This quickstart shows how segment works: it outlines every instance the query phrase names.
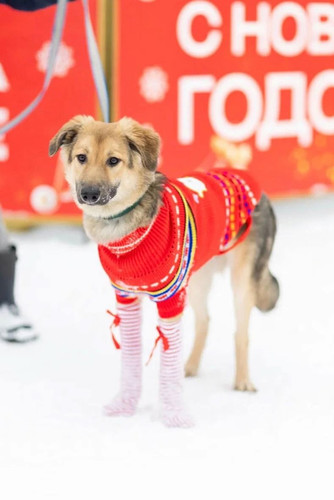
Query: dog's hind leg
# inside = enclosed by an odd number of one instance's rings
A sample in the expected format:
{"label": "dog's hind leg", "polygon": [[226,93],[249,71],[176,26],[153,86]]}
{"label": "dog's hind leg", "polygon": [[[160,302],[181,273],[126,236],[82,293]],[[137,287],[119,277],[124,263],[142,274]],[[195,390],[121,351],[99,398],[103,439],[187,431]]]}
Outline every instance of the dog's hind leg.
{"label": "dog's hind leg", "polygon": [[236,323],[235,342],[236,364],[235,389],[241,391],[257,391],[249,378],[248,355],[248,347],[249,341],[248,330],[251,311],[255,304],[255,291],[252,278],[252,249],[247,239],[233,250],[230,255],[231,263],[231,282],[233,291],[235,316]]}
{"label": "dog's hind leg", "polygon": [[236,349],[236,375],[235,390],[252,391],[256,390],[249,379],[248,360],[248,328],[251,311],[254,305],[261,311],[269,311],[275,306],[279,296],[279,286],[275,277],[271,274],[268,266],[276,232],[276,222],[274,213],[269,200],[264,194],[253,213],[253,223],[249,234],[245,240],[230,253],[232,287],[234,295],[234,302],[236,321],[235,345]]}
{"label": "dog's hind leg", "polygon": [[215,259],[212,259],[191,277],[189,285],[189,301],[194,313],[195,325],[195,338],[193,348],[185,366],[185,376],[193,376],[197,375],[201,357],[206,341],[209,325],[208,302],[208,296],[211,286],[214,273],[216,269],[216,264]]}
{"label": "dog's hind leg", "polygon": [[104,408],[106,415],[115,416],[130,416],[135,413],[141,392],[142,378],[141,353],[141,302],[137,299],[129,303],[117,303],[117,312],[120,319],[121,361],[121,385],[120,390],[116,397]]}

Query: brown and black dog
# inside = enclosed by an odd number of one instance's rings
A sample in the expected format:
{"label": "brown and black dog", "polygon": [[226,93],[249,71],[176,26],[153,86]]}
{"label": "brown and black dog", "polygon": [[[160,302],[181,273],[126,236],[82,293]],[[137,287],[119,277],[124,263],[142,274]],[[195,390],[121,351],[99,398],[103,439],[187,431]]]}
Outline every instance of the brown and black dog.
{"label": "brown and black dog", "polygon": [[[62,147],[62,156],[65,166],[65,176],[71,188],[74,200],[84,214],[83,224],[87,235],[99,245],[106,245],[121,239],[139,228],[149,227],[160,211],[166,178],[156,170],[159,152],[160,139],[157,133],[129,118],[124,118],[117,122],[105,124],[87,116],[76,116],[63,126],[50,142],[49,155],[53,155]],[[186,376],[196,375],[207,335],[209,318],[207,306],[208,294],[215,272],[220,271],[226,266],[230,266],[236,321],[235,343],[236,347],[236,364],[235,389],[242,391],[255,391],[249,376],[248,359],[248,329],[251,310],[254,306],[263,311],[269,311],[275,306],[279,295],[279,287],[276,279],[270,272],[268,265],[276,233],[276,225],[274,213],[267,196],[263,194],[252,214],[252,225],[248,236],[227,254],[213,258],[191,276],[189,286],[189,299],[194,310],[196,332],[194,346],[185,367]],[[112,218],[115,214],[124,213],[122,217]],[[131,211],[126,210],[133,206]]]}

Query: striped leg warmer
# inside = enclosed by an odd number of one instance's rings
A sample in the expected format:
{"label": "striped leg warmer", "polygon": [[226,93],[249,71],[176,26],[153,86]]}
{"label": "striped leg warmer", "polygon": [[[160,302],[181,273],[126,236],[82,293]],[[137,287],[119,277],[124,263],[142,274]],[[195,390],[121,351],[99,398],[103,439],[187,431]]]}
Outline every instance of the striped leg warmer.
{"label": "striped leg warmer", "polygon": [[121,368],[121,386],[118,394],[105,408],[105,414],[115,416],[130,416],[135,413],[141,391],[142,379],[141,352],[141,302],[137,300],[129,304],[117,303],[117,313],[120,319]]}
{"label": "striped leg warmer", "polygon": [[182,352],[181,331],[181,320],[169,321],[160,318],[160,328],[162,336],[166,338],[169,346],[166,351],[162,344],[161,351],[160,382],[160,391],[161,417],[164,424],[169,427],[192,427],[193,421],[185,409],[183,402],[183,391],[182,387],[184,375]]}

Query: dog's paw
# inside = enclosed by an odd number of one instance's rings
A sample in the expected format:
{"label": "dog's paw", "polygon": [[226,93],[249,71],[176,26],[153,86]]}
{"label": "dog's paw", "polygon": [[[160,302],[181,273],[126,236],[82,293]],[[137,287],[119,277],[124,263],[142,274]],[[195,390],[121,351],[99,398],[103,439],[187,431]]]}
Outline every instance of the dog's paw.
{"label": "dog's paw", "polygon": [[197,376],[198,372],[198,366],[195,365],[189,362],[187,362],[185,366],[185,376],[188,377],[192,377]]}
{"label": "dog's paw", "polygon": [[161,415],[161,419],[165,426],[170,427],[189,428],[194,426],[194,422],[191,416],[187,412],[186,410],[172,410],[171,409],[162,411]]}
{"label": "dog's paw", "polygon": [[106,416],[131,416],[135,414],[137,406],[138,400],[131,398],[127,398],[121,395],[118,395],[108,404],[104,406],[103,411]]}
{"label": "dog's paw", "polygon": [[234,389],[234,390],[248,392],[257,392],[257,390],[255,386],[248,380],[238,380],[235,382]]}

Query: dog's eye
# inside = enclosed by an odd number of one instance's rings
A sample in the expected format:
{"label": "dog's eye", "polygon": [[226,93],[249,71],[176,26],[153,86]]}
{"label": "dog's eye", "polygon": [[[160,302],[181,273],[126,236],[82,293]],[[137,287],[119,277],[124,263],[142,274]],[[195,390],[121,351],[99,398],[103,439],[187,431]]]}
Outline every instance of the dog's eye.
{"label": "dog's eye", "polygon": [[112,166],[113,166],[117,165],[120,161],[121,160],[115,157],[109,157],[107,161],[107,165]]}
{"label": "dog's eye", "polygon": [[79,162],[79,163],[84,164],[87,160],[87,156],[84,154],[79,154],[78,153],[77,158]]}

